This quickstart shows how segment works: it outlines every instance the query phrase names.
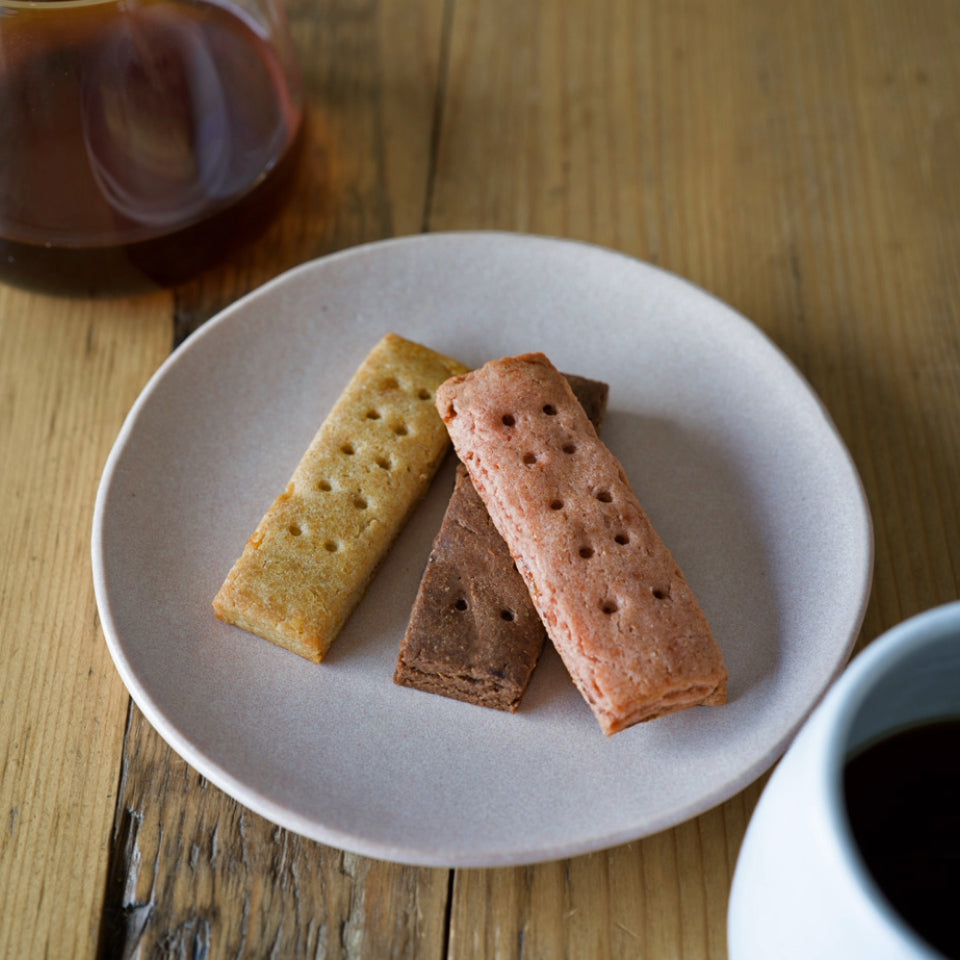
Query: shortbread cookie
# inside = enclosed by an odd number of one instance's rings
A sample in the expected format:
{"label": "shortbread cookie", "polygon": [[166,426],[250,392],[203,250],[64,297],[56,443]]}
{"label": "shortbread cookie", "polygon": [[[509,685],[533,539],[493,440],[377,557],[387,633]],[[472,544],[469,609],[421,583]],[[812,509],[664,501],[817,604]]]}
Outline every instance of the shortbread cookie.
{"label": "shortbread cookie", "polygon": [[216,616],[314,661],[321,661],[418,501],[422,498],[448,447],[448,436],[433,404],[435,390],[444,379],[467,370],[461,363],[390,333],[371,351],[337,401],[299,463],[288,486],[265,514],[213,601]]}
{"label": "shortbread cookie", "polygon": [[[546,638],[544,627],[531,602],[527,588],[516,568],[504,541],[492,523],[462,464],[458,464],[456,484],[428,561],[398,657],[394,680],[398,684],[476,704],[515,713],[528,685]],[[605,410],[608,391],[606,383],[568,375],[576,397],[593,423],[598,426]]]}
{"label": "shortbread cookie", "polygon": [[453,378],[438,389],[436,402],[459,455],[524,578],[537,611],[577,687],[589,703],[605,735],[692,705],[725,703],[727,673],[709,625],[689,585],[636,498],[621,464],[600,440],[563,377],[542,353],[493,361],[474,373]]}

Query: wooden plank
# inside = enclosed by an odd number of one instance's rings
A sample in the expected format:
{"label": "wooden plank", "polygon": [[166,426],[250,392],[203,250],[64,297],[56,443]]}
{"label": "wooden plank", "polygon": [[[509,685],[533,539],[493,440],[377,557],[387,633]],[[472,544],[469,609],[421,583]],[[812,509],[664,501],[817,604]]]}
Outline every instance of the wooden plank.
{"label": "wooden plank", "polygon": [[496,957],[500,960],[521,960],[525,957],[589,957],[606,958],[669,957],[698,958],[725,955],[726,898],[738,848],[748,818],[761,788],[759,783],[702,817],[636,842],[576,858],[516,868],[457,871],[453,891],[448,955],[452,958]]}
{"label": "wooden plank", "polygon": [[229,799],[173,753],[133,707],[127,731],[119,809],[114,830],[106,906],[99,955],[104,958],[162,955],[171,958],[249,957],[442,957],[448,880],[447,870],[415,870],[334,850],[281,829]]}
{"label": "wooden plank", "polygon": [[0,909],[0,957],[82,957],[93,955],[106,874],[108,845],[127,699],[99,630],[90,563],[90,534],[96,489],[104,462],[130,404],[169,350],[171,297],[163,294],[134,301],[102,302],[57,300],[0,286],[0,532],[3,542],[0,570]]}
{"label": "wooden plank", "polygon": [[[347,854],[291,835],[244,809],[179,760],[131,706],[113,834],[107,908],[100,946],[101,957],[158,955],[182,957],[260,956],[439,957],[443,952],[449,871],[400,867]],[[308,106],[307,140],[292,199],[260,241],[227,264],[176,290],[175,338],[178,343],[224,305],[287,268],[336,249],[421,229],[427,189],[444,10],[442,0],[361,4],[288,0],[287,7],[303,65]]]}
{"label": "wooden plank", "polygon": [[[960,595],[960,407],[960,270],[956,41],[960,12],[946,0],[773,4],[742,0],[696,3],[614,0],[579,6],[557,0],[355,4],[296,2],[290,8],[313,94],[311,142],[297,206],[283,215],[259,247],[177,292],[175,311],[165,296],[120,305],[56,302],[0,289],[0,519],[7,549],[0,563],[0,956],[90,956],[106,877],[106,841],[126,702],[97,630],[87,558],[92,495],[103,457],[135,392],[169,346],[172,313],[181,338],[224,304],[283,267],[351,243],[419,229],[498,228],[559,234],[614,246],[684,274],[739,308],[784,347],[822,396],[860,467],[878,526],[876,587],[864,631],[865,641],[908,613]],[[241,810],[177,761],[133,711],[129,723],[110,874],[112,922],[103,933],[103,950],[193,956],[290,950],[442,955],[446,871],[406,871],[302,843]],[[722,957],[724,897],[757,784],[714,811],[664,834],[586,857],[513,870],[457,871],[450,911],[449,956]]]}
{"label": "wooden plank", "polygon": [[[960,467],[958,234],[956,90],[960,88],[960,63],[950,50],[960,30],[956,5],[877,3],[866,17],[856,3],[767,4],[738,1],[677,4],[607,0],[588,5],[539,0],[517,8],[503,0],[461,0],[455,8],[445,106],[429,220],[432,230],[478,227],[560,234],[614,247],[685,275],[743,311],[783,347],[822,396],[861,471],[877,519],[877,583],[862,635],[865,642],[904,616],[960,594],[960,516],[955,478]],[[760,790],[756,784],[714,812],[640,843],[564,863],[489,872],[458,872],[451,909],[450,957],[561,956],[724,957],[725,894],[747,819]],[[515,27],[507,42],[502,26],[510,18]]]}

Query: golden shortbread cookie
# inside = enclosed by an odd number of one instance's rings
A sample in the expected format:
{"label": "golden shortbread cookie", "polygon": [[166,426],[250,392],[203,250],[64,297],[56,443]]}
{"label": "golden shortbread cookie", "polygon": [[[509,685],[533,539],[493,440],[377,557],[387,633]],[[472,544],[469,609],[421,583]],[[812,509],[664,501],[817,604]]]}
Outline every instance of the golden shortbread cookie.
{"label": "golden shortbread cookie", "polygon": [[375,346],[351,379],[300,461],[285,491],[280,494],[257,526],[212,603],[217,617],[319,663],[359,601],[400,530],[428,487],[448,447],[449,437],[433,403],[436,388],[445,380],[468,370],[462,364],[419,344],[389,333]]}

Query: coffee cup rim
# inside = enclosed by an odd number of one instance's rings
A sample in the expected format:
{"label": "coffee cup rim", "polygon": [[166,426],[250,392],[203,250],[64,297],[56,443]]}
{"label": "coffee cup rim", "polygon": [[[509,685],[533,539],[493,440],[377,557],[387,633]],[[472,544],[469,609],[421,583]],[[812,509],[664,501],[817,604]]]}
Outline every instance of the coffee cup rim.
{"label": "coffee cup rim", "polygon": [[826,749],[822,752],[821,773],[826,790],[826,809],[833,835],[838,838],[843,858],[874,909],[909,945],[915,956],[936,960],[942,956],[916,933],[892,906],[870,873],[857,846],[847,814],[843,791],[843,770],[848,757],[848,744],[854,723],[867,698],[881,679],[925,649],[939,644],[953,636],[960,642],[960,601],[954,601],[912,616],[893,627],[871,643],[854,659],[828,696],[830,713],[825,718]]}

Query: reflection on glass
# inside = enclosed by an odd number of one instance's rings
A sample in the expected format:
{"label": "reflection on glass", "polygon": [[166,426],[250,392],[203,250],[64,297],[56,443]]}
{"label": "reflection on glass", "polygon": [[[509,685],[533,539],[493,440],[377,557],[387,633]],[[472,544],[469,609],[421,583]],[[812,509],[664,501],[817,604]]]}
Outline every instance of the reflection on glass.
{"label": "reflection on glass", "polygon": [[63,292],[110,292],[143,279],[166,285],[186,278],[259,229],[276,206],[292,171],[302,120],[300,88],[282,10],[271,0],[258,0],[243,7],[204,0],[74,0],[32,3],[0,0],[0,279]]}

